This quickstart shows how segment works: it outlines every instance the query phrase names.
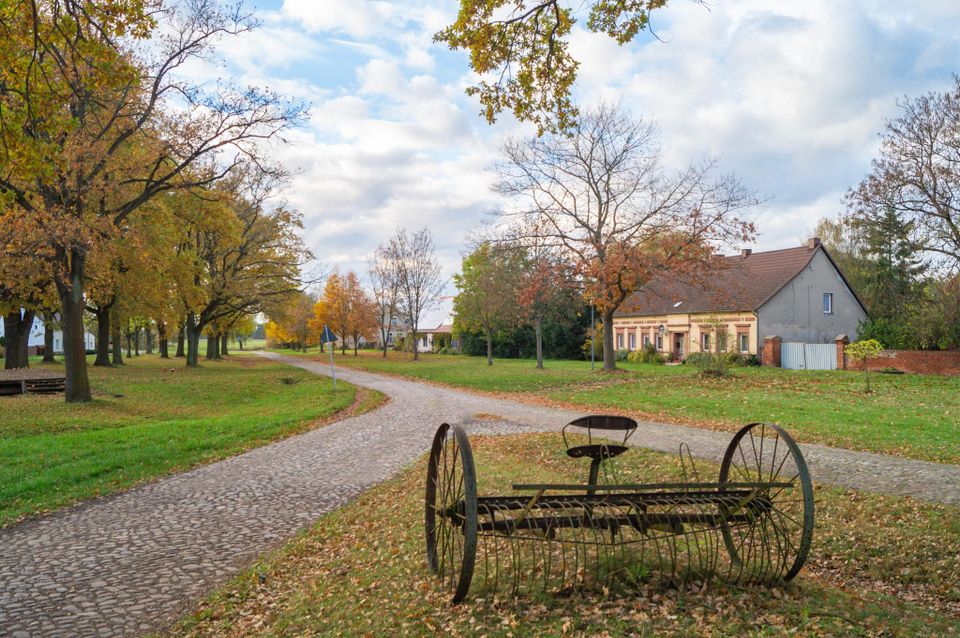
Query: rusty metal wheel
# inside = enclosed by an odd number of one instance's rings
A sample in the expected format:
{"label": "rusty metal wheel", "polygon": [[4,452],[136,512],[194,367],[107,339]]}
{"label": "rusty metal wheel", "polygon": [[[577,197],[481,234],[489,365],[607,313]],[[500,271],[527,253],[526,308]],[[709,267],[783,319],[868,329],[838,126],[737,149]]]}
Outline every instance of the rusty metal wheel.
{"label": "rusty metal wheel", "polygon": [[[720,505],[722,537],[731,560],[731,570],[734,580],[758,581],[781,578],[789,581],[800,571],[808,555],[812,541],[814,524],[814,495],[807,465],[795,441],[785,430],[774,424],[752,423],[739,430],[729,444],[723,459],[719,476],[720,483],[753,483],[767,485],[751,497],[731,500]],[[731,514],[746,515],[747,521],[727,522]]]}
{"label": "rusty metal wheel", "polygon": [[451,592],[453,603],[461,602],[469,591],[477,553],[477,485],[472,452],[467,435],[461,426],[443,423],[436,433],[429,456],[425,496],[425,528],[427,559],[431,570],[438,575],[444,587]]}

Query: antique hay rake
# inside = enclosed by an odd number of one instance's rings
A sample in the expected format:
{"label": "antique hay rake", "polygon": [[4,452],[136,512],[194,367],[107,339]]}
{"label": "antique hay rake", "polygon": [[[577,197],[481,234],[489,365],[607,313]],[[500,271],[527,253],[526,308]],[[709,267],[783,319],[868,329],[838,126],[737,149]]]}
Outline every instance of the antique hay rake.
{"label": "antique hay rake", "polygon": [[[796,442],[779,426],[752,422],[734,435],[723,457],[717,482],[701,482],[685,444],[680,450],[684,481],[669,483],[632,484],[601,481],[601,471],[611,459],[630,449],[625,444],[638,425],[633,418],[597,415],[580,418],[563,427],[562,435],[569,457],[591,459],[587,484],[514,484],[512,495],[479,496],[471,446],[463,428],[445,423],[436,432],[429,456],[425,500],[425,526],[428,563],[456,603],[463,600],[474,583],[482,592],[506,591],[513,595],[542,591],[560,593],[595,587],[620,587],[648,583],[666,583],[720,577],[740,584],[790,580],[801,570],[811,545],[814,520],[813,490],[806,465]],[[586,445],[571,445],[566,433],[570,427],[586,429]],[[617,437],[617,443],[597,439],[600,434]]]}

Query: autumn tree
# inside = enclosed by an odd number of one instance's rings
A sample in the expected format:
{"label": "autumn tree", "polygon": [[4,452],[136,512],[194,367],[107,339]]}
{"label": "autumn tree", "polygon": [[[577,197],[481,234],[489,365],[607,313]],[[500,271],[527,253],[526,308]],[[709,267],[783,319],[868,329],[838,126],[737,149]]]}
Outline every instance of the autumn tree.
{"label": "autumn tree", "polygon": [[[551,135],[507,142],[498,163],[496,189],[508,198],[508,206],[502,213],[502,223],[523,229],[536,228],[541,240],[563,252],[583,282],[586,300],[596,305],[604,326],[613,326],[613,315],[626,298],[664,270],[688,279],[723,265],[716,252],[719,245],[750,242],[755,227],[739,215],[758,198],[731,175],[717,175],[716,160],[697,161],[676,172],[664,168],[655,126],[633,118],[619,109],[604,104],[579,118],[569,135]],[[616,368],[612,330],[604,330],[604,369]]]}
{"label": "autumn tree", "polygon": [[400,298],[400,281],[395,264],[393,264],[389,248],[381,244],[376,250],[368,265],[368,274],[371,285],[374,315],[379,334],[383,357],[386,359],[390,334],[393,326],[398,317]]}
{"label": "autumn tree", "polygon": [[360,340],[365,339],[375,333],[377,313],[374,302],[364,289],[358,276],[354,271],[349,271],[344,279],[344,286],[348,301],[347,328],[346,334],[351,337],[353,344],[354,356],[357,356]]}
{"label": "autumn tree", "polygon": [[283,299],[302,290],[301,266],[311,257],[300,236],[302,221],[299,213],[281,206],[272,206],[270,197],[272,190],[255,166],[235,171],[232,178],[217,189],[198,193],[193,206],[185,206],[177,211],[184,225],[180,253],[193,262],[193,273],[184,280],[178,290],[186,316],[187,366],[198,366],[199,337],[207,327],[213,325],[218,339],[225,320],[262,311],[274,300]]}
{"label": "autumn tree", "polygon": [[562,255],[550,242],[545,240],[544,233],[536,227],[520,233],[519,239],[506,238],[505,248],[516,252],[521,263],[515,291],[517,308],[521,319],[532,324],[534,331],[537,369],[543,369],[543,328],[544,322],[568,313],[582,301],[574,280],[575,274]]}
{"label": "autumn tree", "polygon": [[437,304],[445,283],[442,277],[440,264],[436,257],[432,236],[429,230],[425,227],[411,234],[404,229],[398,229],[388,243],[389,261],[393,266],[399,287],[400,312],[406,322],[406,326],[413,341],[413,360],[419,360],[419,353],[416,345],[419,323],[424,313]]}
{"label": "autumn tree", "polygon": [[209,58],[214,40],[251,29],[255,23],[237,8],[223,8],[212,2],[164,3],[160,2],[92,3],[76,0],[18,1],[4,4],[0,26],[0,88],[0,151],[4,159],[0,173],[0,194],[13,203],[17,220],[40,220],[41,236],[51,253],[48,268],[58,292],[62,317],[67,402],[88,401],[90,396],[84,352],[85,277],[89,252],[98,239],[150,200],[164,192],[213,184],[244,159],[259,154],[259,141],[273,137],[302,112],[271,93],[220,85],[209,90],[180,71],[191,62]]}
{"label": "autumn tree", "polygon": [[[342,355],[346,353],[346,341],[350,328],[350,297],[345,276],[336,271],[327,278],[321,299],[320,309],[322,313],[322,324],[328,326],[339,338]],[[331,349],[335,347],[335,343],[330,345]]]}
{"label": "autumn tree", "polygon": [[481,331],[486,339],[487,365],[493,365],[493,339],[496,332],[511,328],[518,321],[517,292],[522,264],[516,251],[496,249],[490,242],[484,242],[463,258],[461,272],[453,276],[458,292],[454,299],[455,329],[458,333],[465,331]]}
{"label": "autumn tree", "polygon": [[667,5],[667,0],[589,0],[583,3],[571,3],[560,0],[461,0],[459,13],[455,22],[435,35],[435,40],[449,45],[451,49],[465,49],[469,54],[470,66],[481,78],[467,89],[467,94],[479,96],[485,118],[492,123],[504,109],[510,110],[519,119],[536,123],[540,132],[564,130],[573,125],[579,112],[570,99],[571,88],[576,78],[578,64],[568,50],[569,37],[575,24],[582,20],[590,32],[606,34],[622,46],[631,41],[641,32],[649,28],[651,13]]}
{"label": "autumn tree", "polygon": [[0,196],[0,301],[0,317],[4,324],[5,346],[4,368],[12,369],[29,367],[28,352],[28,343],[34,320],[39,315],[47,319],[56,313],[57,296],[50,273],[44,266],[43,258],[49,255],[48,247],[37,238],[41,230],[35,220],[17,219],[15,206],[4,206]]}
{"label": "autumn tree", "polygon": [[269,312],[272,339],[278,340],[296,350],[306,351],[312,331],[312,323],[315,300],[310,294],[298,292],[289,296],[273,307]]}

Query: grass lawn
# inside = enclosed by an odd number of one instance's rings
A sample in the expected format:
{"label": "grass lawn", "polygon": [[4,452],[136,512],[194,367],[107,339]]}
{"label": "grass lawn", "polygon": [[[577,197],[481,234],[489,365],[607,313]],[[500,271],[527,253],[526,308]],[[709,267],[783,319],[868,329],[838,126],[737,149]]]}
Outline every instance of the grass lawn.
{"label": "grass lawn", "polygon": [[[817,525],[810,560],[795,581],[775,587],[734,587],[719,581],[673,589],[646,587],[620,594],[596,591],[564,596],[470,596],[464,604],[453,607],[426,568],[423,535],[423,485],[426,462],[422,459],[399,477],[365,493],[356,501],[322,518],[315,526],[231,581],[168,632],[177,636],[373,636],[425,635],[478,636],[743,636],[815,635],[838,636],[956,636],[960,630],[960,555],[960,509],[830,488],[817,488]],[[582,481],[585,464],[567,459],[556,434],[503,437],[472,437],[480,494],[508,493],[513,481]],[[677,458],[637,448],[620,457],[619,467],[623,481],[656,481],[680,478]],[[712,475],[717,467],[703,462],[700,472]]]}
{"label": "grass lawn", "polygon": [[[297,369],[250,357],[233,357],[223,362],[204,362],[199,369],[185,369],[181,360],[162,360],[153,355],[130,359],[123,368],[90,368],[94,402],[68,406],[61,396],[28,395],[0,399],[0,525],[9,525],[22,517],[48,511],[80,500],[130,487],[149,478],[182,470],[252,448],[278,438],[309,429],[316,421],[354,404],[358,391],[347,383],[333,391],[329,380]],[[366,403],[379,401],[380,394],[364,393]],[[56,370],[56,365],[37,366]]]}
{"label": "grass lawn", "polygon": [[[385,361],[377,353],[366,351],[357,357],[337,355],[336,363],[366,370],[400,375],[481,391],[513,394],[516,398],[572,406],[579,409],[623,413],[642,418],[732,430],[752,420],[779,423],[802,441],[950,463],[960,463],[960,377],[871,374],[874,393],[865,394],[862,373],[842,371],[795,371],[766,368],[735,368],[728,379],[702,379],[695,368],[684,366],[663,366],[621,363],[622,372],[613,375],[591,370],[588,361],[547,361],[545,370],[537,370],[532,360],[497,360],[491,368],[482,357],[425,354],[418,363],[411,360],[410,355],[392,352]],[[316,350],[306,356],[317,357]]]}

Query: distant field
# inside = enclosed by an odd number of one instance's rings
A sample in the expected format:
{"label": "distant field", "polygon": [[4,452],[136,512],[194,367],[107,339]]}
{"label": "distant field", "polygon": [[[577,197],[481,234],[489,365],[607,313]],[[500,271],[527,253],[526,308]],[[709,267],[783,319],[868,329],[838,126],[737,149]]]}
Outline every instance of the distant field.
{"label": "distant field", "polygon": [[186,369],[181,361],[162,360],[153,355],[130,359],[123,368],[89,368],[95,401],[87,404],[64,404],[62,396],[31,395],[0,398],[0,527],[21,517],[57,508],[79,500],[126,488],[144,480],[229,456],[284,436],[309,429],[316,419],[326,417],[355,403],[356,388],[342,383],[334,393],[330,381],[297,369],[251,357],[237,357],[225,362],[204,362],[200,368]]}
{"label": "distant field", "polygon": [[[620,363],[622,371],[615,374],[591,371],[589,361],[547,361],[545,370],[537,370],[532,360],[497,360],[491,368],[482,357],[424,354],[418,363],[407,354],[391,352],[386,360],[368,350],[357,357],[336,355],[337,364],[377,372],[394,374],[481,391],[516,394],[521,399],[567,404],[587,409],[622,412],[644,418],[729,429],[751,421],[779,422],[803,441],[960,464],[960,377],[871,374],[874,393],[865,394],[862,373],[842,371],[795,371],[766,368],[735,368],[730,379],[703,379],[689,366],[663,366]],[[316,349],[306,356],[317,357]]]}

